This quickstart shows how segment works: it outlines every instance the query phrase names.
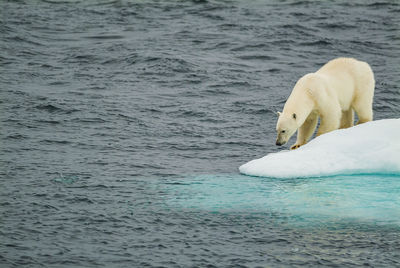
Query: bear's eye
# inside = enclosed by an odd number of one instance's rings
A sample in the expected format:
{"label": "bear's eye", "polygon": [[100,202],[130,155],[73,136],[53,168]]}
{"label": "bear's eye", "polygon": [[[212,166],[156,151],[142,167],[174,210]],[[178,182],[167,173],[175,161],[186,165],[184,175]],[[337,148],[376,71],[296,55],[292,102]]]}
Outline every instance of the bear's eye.
{"label": "bear's eye", "polygon": [[281,133],[285,133],[285,130],[282,130]]}

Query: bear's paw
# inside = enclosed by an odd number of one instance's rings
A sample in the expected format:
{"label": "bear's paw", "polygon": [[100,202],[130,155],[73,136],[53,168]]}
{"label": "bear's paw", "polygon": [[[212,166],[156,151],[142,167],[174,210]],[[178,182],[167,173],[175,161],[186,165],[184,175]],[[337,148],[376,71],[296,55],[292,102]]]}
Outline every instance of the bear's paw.
{"label": "bear's paw", "polygon": [[292,150],[298,149],[301,145],[299,144],[295,144],[289,148]]}

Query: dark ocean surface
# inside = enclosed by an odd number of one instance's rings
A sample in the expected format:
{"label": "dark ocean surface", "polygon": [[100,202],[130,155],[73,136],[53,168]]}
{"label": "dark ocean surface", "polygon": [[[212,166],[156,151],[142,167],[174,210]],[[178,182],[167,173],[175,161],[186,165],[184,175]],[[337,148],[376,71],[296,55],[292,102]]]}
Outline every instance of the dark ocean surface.
{"label": "dark ocean surface", "polygon": [[387,0],[347,1],[200,1],[78,1],[0,1],[0,267],[321,267],[400,266],[400,176],[347,176],[285,180],[241,176],[237,168],[248,161],[282,149],[275,146],[276,111],[281,110],[296,81],[304,74],[315,71],[329,60],[342,56],[368,61],[375,73],[374,119],[400,118],[400,2]]}

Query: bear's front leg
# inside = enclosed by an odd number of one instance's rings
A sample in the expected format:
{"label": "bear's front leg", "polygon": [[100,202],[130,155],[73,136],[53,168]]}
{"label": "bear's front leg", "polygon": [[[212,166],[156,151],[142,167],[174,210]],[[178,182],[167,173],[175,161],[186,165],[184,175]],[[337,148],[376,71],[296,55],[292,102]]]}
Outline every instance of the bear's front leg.
{"label": "bear's front leg", "polygon": [[326,105],[325,108],[326,110],[321,113],[320,116],[321,119],[318,131],[316,136],[320,136],[321,135],[337,129],[339,129],[341,120],[342,113],[339,104],[334,105],[334,104],[330,105]]}
{"label": "bear's front leg", "polygon": [[303,145],[307,143],[307,142],[311,137],[315,130],[316,126],[318,122],[318,115],[316,112],[312,112],[307,118],[303,124],[299,129],[298,131],[296,143],[289,149],[293,150],[296,149]]}
{"label": "bear's front leg", "polygon": [[319,128],[317,132],[316,136],[319,136],[326,133],[330,132],[334,130],[339,129],[340,123],[340,118],[330,117],[328,118],[321,118],[321,120]]}

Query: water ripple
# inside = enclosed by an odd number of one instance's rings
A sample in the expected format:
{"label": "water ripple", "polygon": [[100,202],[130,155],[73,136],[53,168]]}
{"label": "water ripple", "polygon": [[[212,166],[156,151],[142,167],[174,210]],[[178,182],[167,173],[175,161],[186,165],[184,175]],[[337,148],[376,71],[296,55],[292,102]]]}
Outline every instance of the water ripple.
{"label": "water ripple", "polygon": [[[382,225],[366,224],[362,221],[345,221],[300,215],[307,207],[296,207],[299,196],[317,182],[298,181],[286,182],[285,186],[273,181],[269,188],[249,177],[247,187],[236,180],[237,167],[249,160],[278,150],[275,146],[275,111],[281,110],[292,88],[299,77],[318,68],[328,60],[341,56],[355,57],[371,63],[376,79],[374,118],[380,119],[400,116],[398,22],[400,7],[396,1],[282,1],[123,1],[44,0],[40,1],[1,1],[0,52],[0,185],[1,222],[0,267],[102,266],[113,267],[188,267],[375,266],[398,267],[399,230],[386,222]],[[210,202],[219,208],[215,212],[203,208]],[[301,228],[292,222],[310,222],[306,219],[315,221]],[[253,211],[258,200],[263,212]],[[237,193],[252,188],[255,192]],[[242,209],[248,200],[252,206]]]}

